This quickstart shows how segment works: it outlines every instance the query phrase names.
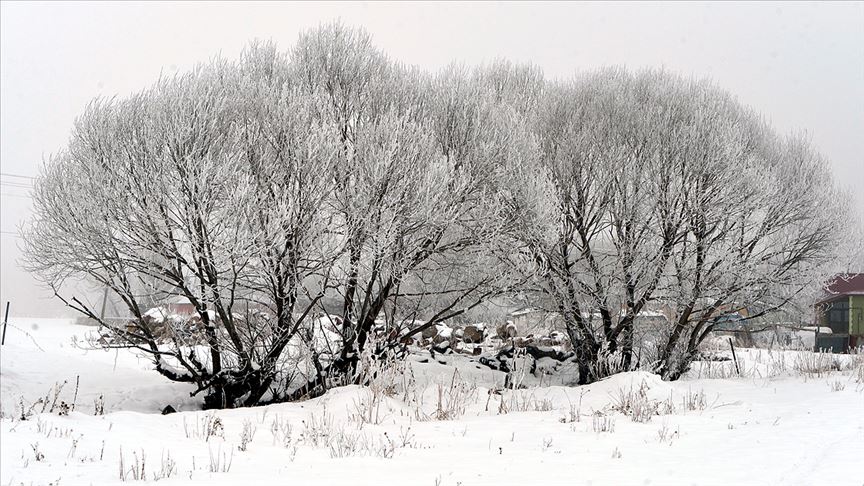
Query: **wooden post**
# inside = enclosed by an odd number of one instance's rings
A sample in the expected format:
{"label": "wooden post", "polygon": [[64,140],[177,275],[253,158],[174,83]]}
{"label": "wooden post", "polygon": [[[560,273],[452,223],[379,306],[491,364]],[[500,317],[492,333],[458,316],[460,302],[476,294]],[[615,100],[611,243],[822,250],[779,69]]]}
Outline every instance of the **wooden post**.
{"label": "wooden post", "polygon": [[732,353],[734,365],[735,365],[736,372],[740,377],[740,371],[734,347],[731,337],[728,339]]}
{"label": "wooden post", "polygon": [[2,334],[2,338],[0,338],[0,345],[5,345],[5,338],[9,311],[10,303],[11,302],[7,301],[4,318],[3,325]]}
{"label": "wooden post", "polygon": [[104,321],[106,307],[108,295],[108,289],[107,285],[104,289],[103,297],[102,302],[100,313],[100,320]]}

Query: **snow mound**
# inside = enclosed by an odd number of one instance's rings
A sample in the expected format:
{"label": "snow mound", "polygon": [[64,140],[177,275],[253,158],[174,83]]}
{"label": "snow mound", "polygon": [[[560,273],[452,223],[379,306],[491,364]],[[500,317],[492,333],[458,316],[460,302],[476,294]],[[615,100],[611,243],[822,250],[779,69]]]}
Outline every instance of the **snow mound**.
{"label": "snow mound", "polygon": [[122,410],[152,413],[157,413],[168,404],[179,410],[200,409],[201,396],[190,397],[194,385],[172,382],[153,371],[153,364],[144,353],[127,348],[95,349],[88,345],[88,336],[98,330],[93,327],[77,325],[70,319],[34,319],[12,318],[9,322],[5,344],[0,355],[0,406],[5,414],[12,414],[23,402],[26,406],[50,394],[53,399],[54,390],[62,386],[58,399],[70,404],[76,402],[77,408],[92,413],[96,402],[104,402],[105,412]]}
{"label": "snow mound", "polygon": [[672,383],[664,381],[659,375],[643,371],[632,371],[611,376],[587,386],[594,394],[605,393],[613,394],[617,393],[621,390],[635,390],[640,388],[644,388],[648,398],[657,400],[666,398],[675,391],[676,387]]}

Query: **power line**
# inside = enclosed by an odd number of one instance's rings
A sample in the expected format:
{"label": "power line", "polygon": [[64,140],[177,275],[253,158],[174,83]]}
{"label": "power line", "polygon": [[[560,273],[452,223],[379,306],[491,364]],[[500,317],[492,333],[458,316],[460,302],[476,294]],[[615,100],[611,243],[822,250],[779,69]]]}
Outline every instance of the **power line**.
{"label": "power line", "polygon": [[31,189],[34,187],[30,184],[20,183],[16,182],[4,181],[0,181],[0,185],[10,187]]}
{"label": "power line", "polygon": [[4,172],[0,172],[0,176],[5,176],[19,178],[34,180],[36,179],[36,177],[24,175],[10,173]]}
{"label": "power line", "polygon": [[14,184],[26,185],[31,186],[36,182],[32,179],[20,178],[13,178],[3,175],[0,178],[3,183]]}

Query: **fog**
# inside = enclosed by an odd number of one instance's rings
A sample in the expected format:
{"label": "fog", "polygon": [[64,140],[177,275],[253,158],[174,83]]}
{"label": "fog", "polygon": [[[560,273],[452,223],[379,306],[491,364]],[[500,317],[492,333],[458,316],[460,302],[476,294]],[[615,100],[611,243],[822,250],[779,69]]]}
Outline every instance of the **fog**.
{"label": "fog", "polygon": [[[433,70],[454,61],[475,64],[501,57],[536,64],[550,77],[566,77],[575,72],[617,63],[630,67],[661,66],[697,77],[709,77],[769,118],[780,131],[806,131],[830,162],[837,180],[848,189],[860,215],[864,210],[864,3],[722,4],[677,3],[663,4],[518,3],[424,4],[157,3],[2,3],[0,9],[0,163],[2,167],[0,301],[12,301],[12,315],[53,316],[71,313],[19,266],[21,239],[15,234],[31,213],[28,189],[45,156],[58,150],[66,142],[75,118],[93,97],[123,96],[152,84],[159,76],[189,69],[197,62],[216,56],[235,57],[252,38],[271,39],[286,50],[303,30],[334,19],[369,29],[378,45],[395,58]],[[99,293],[80,285],[73,294],[97,299]]]}

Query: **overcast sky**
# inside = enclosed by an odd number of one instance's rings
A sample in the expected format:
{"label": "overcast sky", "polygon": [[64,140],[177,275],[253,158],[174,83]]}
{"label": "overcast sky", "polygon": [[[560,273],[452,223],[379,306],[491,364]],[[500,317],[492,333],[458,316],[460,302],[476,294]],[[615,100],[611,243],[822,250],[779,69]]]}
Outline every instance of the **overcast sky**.
{"label": "overcast sky", "polygon": [[[0,83],[0,165],[4,174],[36,176],[44,155],[57,151],[67,139],[74,119],[94,96],[126,95],[153,83],[161,72],[172,73],[217,55],[232,58],[253,38],[271,39],[287,50],[302,31],[334,19],[369,29],[378,45],[394,58],[434,70],[455,60],[473,64],[500,57],[537,64],[549,77],[568,77],[574,72],[616,63],[630,67],[661,66],[700,77],[709,77],[767,116],[780,131],[805,130],[831,163],[837,179],[851,191],[860,214],[864,214],[864,3],[624,3],[620,4],[508,3],[439,4],[251,3],[13,3],[0,3]],[[28,179],[2,175],[0,301],[12,300],[12,315],[49,316],[69,313],[17,265],[20,239],[13,234],[29,216]]]}

